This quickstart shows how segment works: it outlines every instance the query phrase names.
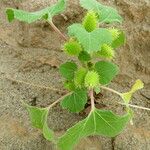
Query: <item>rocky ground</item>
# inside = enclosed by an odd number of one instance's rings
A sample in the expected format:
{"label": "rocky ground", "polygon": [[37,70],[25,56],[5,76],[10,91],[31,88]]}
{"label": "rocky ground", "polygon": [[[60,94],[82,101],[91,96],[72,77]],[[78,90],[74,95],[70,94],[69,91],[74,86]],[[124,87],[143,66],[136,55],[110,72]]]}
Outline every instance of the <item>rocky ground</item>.
{"label": "rocky ground", "polygon": [[[54,101],[64,93],[40,87],[32,86],[24,82],[36,85],[53,87],[61,90],[63,89],[62,80],[57,69],[61,63],[68,59],[67,57],[60,48],[63,42],[57,33],[54,32],[48,24],[43,21],[29,25],[16,21],[10,24],[7,21],[5,14],[5,9],[8,7],[18,8],[31,11],[38,10],[57,1],[55,0],[26,0],[19,1],[1,0],[0,3],[0,150],[55,150],[54,145],[44,139],[41,133],[31,127],[27,112],[20,102],[21,99],[30,104],[42,107],[46,106]],[[145,83],[145,88],[134,95],[133,104],[146,107],[150,107],[150,40],[149,42],[150,34],[150,4],[149,0],[100,0],[104,3],[116,7],[124,18],[124,24],[120,27],[127,33],[127,41],[125,46],[117,50],[117,55],[116,62],[120,68],[120,73],[112,83],[111,86],[117,90],[122,91],[128,90],[135,80],[139,78]],[[123,133],[114,139],[99,137],[90,137],[83,140],[80,143],[76,148],[78,150],[150,150],[150,123],[149,119],[150,113],[146,110],[135,109],[134,126],[129,125]],[[70,127],[78,121],[83,118],[83,115],[71,114],[64,110],[63,111],[58,104],[58,106],[51,110],[48,121],[50,127],[60,134]],[[80,8],[77,0],[70,0],[67,9],[65,13],[66,19],[61,15],[55,17],[54,22],[63,32],[67,32],[66,27],[71,23],[80,21],[85,12],[84,10]],[[102,91],[103,97],[98,97],[102,106],[118,112],[123,108],[117,104],[108,103],[117,97],[111,94]],[[17,82],[13,80],[19,80]]]}

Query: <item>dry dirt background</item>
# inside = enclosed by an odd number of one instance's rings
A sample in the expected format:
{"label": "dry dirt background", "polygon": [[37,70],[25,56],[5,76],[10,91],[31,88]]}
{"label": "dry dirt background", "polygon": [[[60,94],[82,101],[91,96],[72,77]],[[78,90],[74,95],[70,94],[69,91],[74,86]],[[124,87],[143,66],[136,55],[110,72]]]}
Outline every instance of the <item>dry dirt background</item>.
{"label": "dry dirt background", "polygon": [[[20,100],[24,100],[30,104],[40,106],[45,106],[51,103],[61,96],[61,94],[54,91],[42,88],[36,87],[13,81],[10,79],[14,79],[44,86],[51,86],[62,90],[62,80],[59,75],[58,70],[58,65],[68,59],[63,53],[60,48],[63,42],[60,38],[51,28],[46,22],[39,22],[29,25],[16,21],[10,24],[6,21],[5,12],[6,7],[14,7],[32,11],[38,10],[55,2],[57,0],[24,0],[20,1],[4,0],[0,0],[0,150],[55,150],[54,145],[44,139],[41,133],[31,127],[27,112],[22,106]],[[117,50],[117,57],[115,61],[120,67],[120,73],[111,85],[113,88],[122,91],[128,90],[135,80],[139,78],[145,83],[145,88],[134,95],[133,104],[150,107],[150,0],[98,0],[101,2],[116,7],[124,18],[124,24],[120,27],[127,33],[127,42],[125,46]],[[144,110],[135,109],[134,126],[129,125],[122,134],[113,139],[101,137],[90,137],[81,141],[76,150],[150,150],[150,123],[149,119],[150,113]],[[49,126],[59,134],[79,120],[83,118],[83,115],[71,114],[64,110],[63,111],[59,105],[52,110],[51,110],[49,118]],[[66,32],[66,27],[73,22],[79,22],[84,14],[84,10],[80,8],[77,0],[70,0],[65,14],[67,18],[67,21],[60,15],[54,18],[55,24],[64,32]],[[101,106],[120,112],[123,108],[117,104],[110,105],[117,97],[102,90],[103,97],[97,97]]]}

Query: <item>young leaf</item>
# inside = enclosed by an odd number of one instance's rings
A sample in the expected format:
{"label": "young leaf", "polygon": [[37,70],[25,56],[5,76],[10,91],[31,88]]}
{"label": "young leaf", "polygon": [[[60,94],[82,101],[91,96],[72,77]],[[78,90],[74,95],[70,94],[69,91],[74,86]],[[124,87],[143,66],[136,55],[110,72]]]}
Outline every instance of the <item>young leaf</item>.
{"label": "young leaf", "polygon": [[98,94],[102,91],[101,90],[99,86],[98,86],[94,88],[94,92],[97,94]]}
{"label": "young leaf", "polygon": [[108,23],[117,22],[121,23],[123,20],[121,16],[119,15],[117,10],[111,7],[106,6],[101,4],[95,0],[80,0],[80,3],[82,7],[86,9],[95,11],[99,16],[99,22],[103,22]]}
{"label": "young leaf", "polygon": [[85,61],[90,61],[91,59],[91,58],[90,54],[85,51],[81,51],[78,57],[79,60],[84,62]]}
{"label": "young leaf", "polygon": [[117,75],[119,70],[117,65],[114,64],[110,62],[100,61],[95,64],[95,69],[99,75],[100,83],[100,84],[105,85],[110,83],[113,78]]}
{"label": "young leaf", "polygon": [[113,41],[111,46],[113,47],[111,48],[115,48],[114,49],[119,47],[125,43],[125,34],[122,32],[121,32],[116,40]]}
{"label": "young leaf", "polygon": [[89,53],[98,51],[100,46],[101,47],[104,44],[109,44],[109,46],[112,42],[112,36],[110,32],[106,29],[102,28],[96,29],[95,30],[91,32],[87,32],[83,27],[81,24],[74,24],[72,25],[68,28],[68,32],[69,36],[73,36],[77,38],[77,39],[82,45],[85,51]]}
{"label": "young leaf", "polygon": [[50,111],[46,108],[39,108],[27,105],[26,106],[29,113],[30,119],[33,127],[37,128],[42,129],[44,137],[48,140],[50,141],[53,140],[53,131],[49,129],[48,124],[47,126],[47,121],[48,111]]}
{"label": "young leaf", "polygon": [[7,17],[9,22],[13,21],[14,19],[18,19],[17,20],[25,22],[30,23],[34,22],[40,19],[45,19],[49,21],[51,21],[53,16],[54,16],[64,11],[66,4],[66,0],[58,0],[58,2],[52,6],[46,8],[39,11],[33,12],[29,12],[21,10],[10,8],[9,7],[6,11]]}
{"label": "young leaf", "polygon": [[102,110],[95,109],[94,111],[90,112],[90,113],[87,118],[81,121],[68,130],[67,131],[59,140],[58,143],[60,150],[72,150],[75,145],[79,142],[79,140],[85,137],[92,135],[101,135],[110,137],[114,137],[120,133],[125,127],[127,123],[130,119],[130,114],[126,114],[123,116],[119,116],[110,111]]}
{"label": "young leaf", "polygon": [[63,64],[62,64],[59,69],[60,70],[60,74],[65,78],[68,80],[72,80],[74,78],[74,74],[77,69],[77,65],[73,62],[67,62]]}
{"label": "young leaf", "polygon": [[77,113],[84,109],[84,107],[87,102],[87,94],[86,90],[82,89],[77,89],[70,95],[65,97],[63,101],[61,102],[61,106],[66,109],[67,109],[71,112]]}
{"label": "young leaf", "polygon": [[140,80],[138,80],[140,79],[136,80],[135,84],[134,84],[129,92],[125,93],[124,93],[121,95],[123,99],[125,102],[125,103],[129,103],[131,99],[133,94],[138,90],[143,88],[144,87],[144,83]]}

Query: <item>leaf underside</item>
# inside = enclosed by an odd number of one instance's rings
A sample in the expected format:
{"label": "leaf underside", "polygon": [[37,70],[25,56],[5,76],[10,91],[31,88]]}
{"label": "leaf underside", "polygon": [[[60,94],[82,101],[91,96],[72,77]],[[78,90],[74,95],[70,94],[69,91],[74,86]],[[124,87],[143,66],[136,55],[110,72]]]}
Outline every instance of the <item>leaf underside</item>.
{"label": "leaf underside", "polygon": [[49,128],[47,124],[48,109],[44,108],[40,108],[27,105],[26,106],[29,113],[30,119],[33,127],[37,128],[42,129],[43,134],[46,139],[50,141],[53,140],[53,131],[50,129]]}
{"label": "leaf underside", "polygon": [[61,137],[60,138],[58,142],[58,147],[59,145],[60,150],[72,150],[75,145],[79,142],[79,140],[85,137],[92,135],[101,135],[111,137],[113,137],[119,134],[125,127],[127,123],[130,119],[130,114],[127,114],[123,116],[119,116],[114,114],[113,112],[109,111],[95,109],[95,110],[90,113],[87,118],[86,118],[75,125],[71,128]]}
{"label": "leaf underside", "polygon": [[118,73],[119,70],[117,65],[114,64],[110,62],[102,61],[100,61],[95,64],[95,69],[99,75],[100,80],[100,84],[105,85],[109,84],[112,80]]}
{"label": "leaf underside", "polygon": [[82,89],[76,89],[72,94],[64,98],[62,102],[61,101],[61,106],[66,109],[67,109],[71,112],[77,113],[84,109],[84,107],[87,102],[87,94],[86,90]]}
{"label": "leaf underside", "polygon": [[91,32],[87,32],[83,27],[81,24],[74,24],[68,27],[68,32],[69,36],[73,36],[73,37],[77,38],[77,39],[83,47],[85,51],[89,53],[99,51],[101,46],[104,44],[111,44],[112,42],[112,38],[111,34],[107,29],[101,28],[95,29],[95,30]]}
{"label": "leaf underside", "polygon": [[49,7],[43,9],[39,11],[33,12],[29,12],[22,10],[15,9],[11,8],[8,8],[6,11],[7,17],[9,22],[13,21],[14,19],[18,19],[17,20],[25,22],[30,23],[34,22],[40,19],[45,19],[49,21],[51,21],[53,16],[54,16],[64,11],[66,4],[66,0],[57,0],[59,1],[55,4]]}
{"label": "leaf underside", "polygon": [[117,22],[121,23],[123,20],[121,16],[119,15],[117,10],[111,7],[106,6],[101,4],[95,0],[80,0],[80,3],[82,7],[88,10],[92,10],[96,12],[99,16],[99,22],[103,22],[108,23]]}
{"label": "leaf underside", "polygon": [[122,92],[122,97],[125,102],[125,103],[129,103],[131,99],[133,94],[138,90],[142,89],[144,87],[144,83],[140,80],[138,80],[140,79],[136,80],[135,84],[134,84],[129,92],[123,93]]}

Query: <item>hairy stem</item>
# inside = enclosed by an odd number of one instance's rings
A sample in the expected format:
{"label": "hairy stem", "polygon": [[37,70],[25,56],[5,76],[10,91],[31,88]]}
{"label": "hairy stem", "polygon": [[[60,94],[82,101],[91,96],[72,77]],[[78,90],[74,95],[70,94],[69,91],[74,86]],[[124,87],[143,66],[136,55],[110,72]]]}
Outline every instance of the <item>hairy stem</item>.
{"label": "hairy stem", "polygon": [[91,110],[94,110],[95,106],[94,99],[94,94],[93,89],[90,89],[89,94],[91,102]]}
{"label": "hairy stem", "polygon": [[47,109],[49,109],[56,105],[58,103],[62,100],[67,96],[71,94],[71,93],[72,92],[68,93],[58,99],[47,107]]}
{"label": "hairy stem", "polygon": [[[128,104],[117,102],[118,103],[122,105],[126,105],[127,106],[128,105],[130,107],[141,109],[150,111],[150,108],[148,108],[140,106],[129,104]],[[102,89],[107,90],[116,94],[120,96],[121,96],[121,93],[118,92],[110,88],[103,86],[101,86]]]}
{"label": "hairy stem", "polygon": [[66,35],[63,34],[55,25],[52,21],[50,22],[49,23],[56,33],[58,33],[62,38],[63,39],[66,41],[68,40],[66,36]]}
{"label": "hairy stem", "polygon": [[121,96],[121,93],[118,92],[110,88],[103,86],[99,87],[105,90],[107,90],[116,94],[120,96]]}
{"label": "hairy stem", "polygon": [[130,107],[141,109],[150,111],[150,108],[148,108],[140,106],[129,104],[122,103],[118,102],[119,104],[124,105],[128,105]]}

